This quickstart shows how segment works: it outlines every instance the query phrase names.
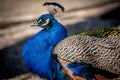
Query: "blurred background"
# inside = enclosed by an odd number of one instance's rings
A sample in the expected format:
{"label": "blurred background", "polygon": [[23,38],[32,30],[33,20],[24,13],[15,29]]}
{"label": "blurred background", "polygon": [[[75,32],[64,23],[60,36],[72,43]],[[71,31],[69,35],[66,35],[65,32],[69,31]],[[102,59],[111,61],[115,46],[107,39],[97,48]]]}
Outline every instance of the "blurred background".
{"label": "blurred background", "polygon": [[[38,80],[35,75],[33,78],[33,74],[30,74],[25,67],[22,57],[22,48],[26,41],[36,33],[42,29],[38,27],[31,28],[30,25],[34,23],[34,22],[39,16],[43,14],[48,13],[46,8],[42,6],[43,3],[50,0],[6,0],[0,0],[0,80]],[[71,0],[51,0],[51,1],[53,2],[54,1],[58,2],[64,6],[65,8],[65,13],[58,17],[56,17],[66,28],[68,30],[68,34],[70,35],[76,33],[80,31],[93,29],[97,29],[105,27],[112,28],[120,28],[120,0]]]}

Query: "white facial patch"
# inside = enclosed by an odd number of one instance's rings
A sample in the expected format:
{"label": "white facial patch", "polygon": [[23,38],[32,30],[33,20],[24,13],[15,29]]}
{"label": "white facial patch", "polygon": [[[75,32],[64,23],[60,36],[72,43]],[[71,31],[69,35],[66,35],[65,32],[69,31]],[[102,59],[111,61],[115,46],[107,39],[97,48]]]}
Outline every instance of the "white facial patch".
{"label": "white facial patch", "polygon": [[42,26],[47,26],[45,25],[49,24],[50,21],[49,17]]}

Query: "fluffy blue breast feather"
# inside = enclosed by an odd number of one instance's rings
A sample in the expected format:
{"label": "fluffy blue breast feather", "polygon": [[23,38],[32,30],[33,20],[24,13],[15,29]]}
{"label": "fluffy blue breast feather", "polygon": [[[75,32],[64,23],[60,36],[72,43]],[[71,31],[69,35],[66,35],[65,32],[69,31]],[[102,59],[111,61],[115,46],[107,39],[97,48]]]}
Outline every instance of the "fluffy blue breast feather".
{"label": "fluffy blue breast feather", "polygon": [[[64,76],[63,72],[60,69],[60,65],[56,59],[52,56],[52,52],[57,43],[59,42],[66,37],[67,37],[67,32],[63,25],[56,21],[56,20],[52,21],[54,22],[52,26],[49,30],[43,29],[43,30],[39,32],[28,41],[23,48],[23,58],[26,65],[30,71],[34,73],[39,75],[41,77],[47,78],[51,80],[63,80]],[[48,14],[46,14],[46,16],[51,16]]]}

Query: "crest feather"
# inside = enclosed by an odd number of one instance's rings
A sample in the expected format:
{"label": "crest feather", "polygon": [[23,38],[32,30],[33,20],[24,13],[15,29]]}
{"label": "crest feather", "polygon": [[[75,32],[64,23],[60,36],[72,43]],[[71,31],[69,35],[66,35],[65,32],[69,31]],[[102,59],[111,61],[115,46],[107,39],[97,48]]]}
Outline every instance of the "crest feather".
{"label": "crest feather", "polygon": [[60,4],[56,2],[46,2],[42,5],[45,6],[46,6],[48,10],[48,12],[54,16],[55,14],[59,13],[64,12],[65,8]]}

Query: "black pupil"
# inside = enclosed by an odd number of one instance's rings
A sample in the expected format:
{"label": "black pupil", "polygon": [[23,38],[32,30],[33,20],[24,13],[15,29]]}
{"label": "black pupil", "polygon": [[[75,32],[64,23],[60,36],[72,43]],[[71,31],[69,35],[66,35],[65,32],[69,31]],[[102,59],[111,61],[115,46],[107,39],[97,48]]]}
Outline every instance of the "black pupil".
{"label": "black pupil", "polygon": [[45,19],[42,19],[41,22],[44,23],[45,23]]}
{"label": "black pupil", "polygon": [[37,21],[38,25],[40,23],[44,24],[45,23],[45,19],[41,19]]}

